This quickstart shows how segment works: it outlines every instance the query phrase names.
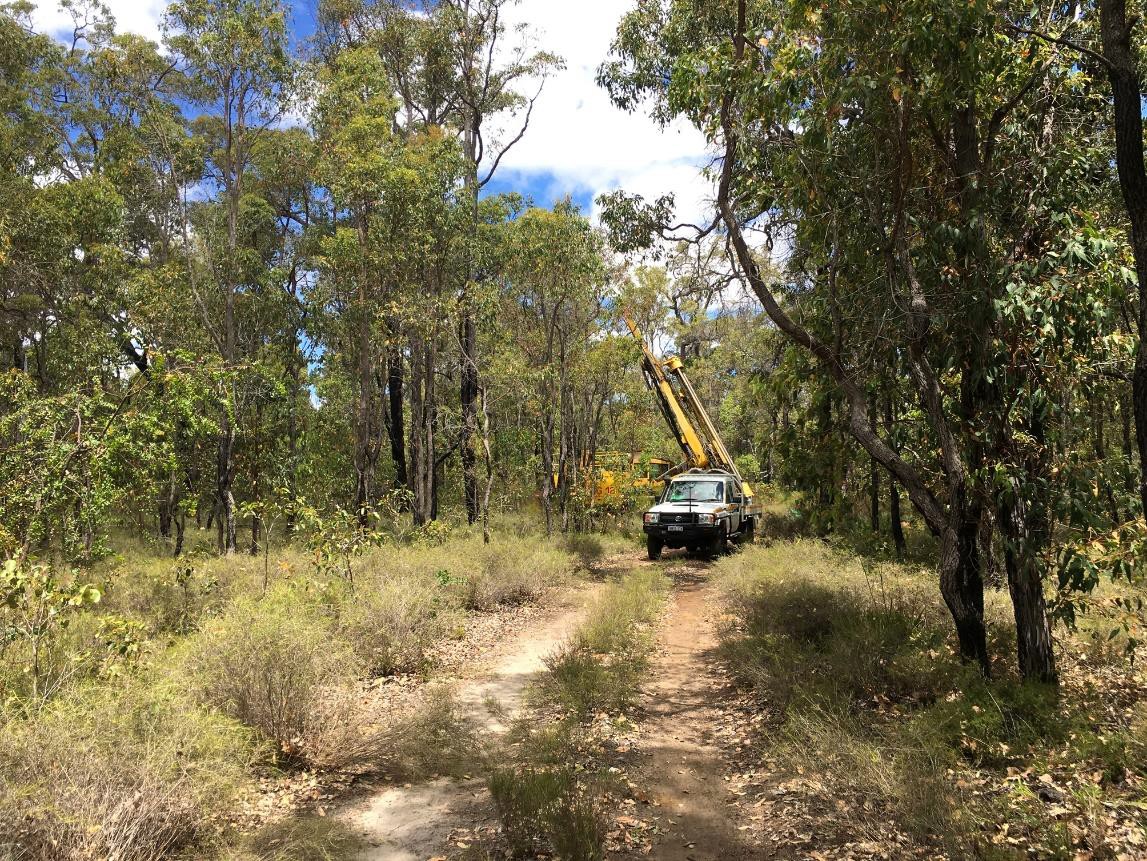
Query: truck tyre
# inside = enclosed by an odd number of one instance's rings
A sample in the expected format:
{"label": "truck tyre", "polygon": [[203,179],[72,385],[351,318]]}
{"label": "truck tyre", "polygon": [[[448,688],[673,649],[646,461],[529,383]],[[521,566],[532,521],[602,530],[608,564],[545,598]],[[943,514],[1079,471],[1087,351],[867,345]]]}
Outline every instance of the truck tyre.
{"label": "truck tyre", "polygon": [[725,549],[726,541],[726,532],[722,529],[719,533],[715,535],[704,549],[704,554],[708,559],[713,560],[719,557]]}
{"label": "truck tyre", "polygon": [[663,545],[661,540],[653,536],[647,536],[647,552],[649,561],[657,561],[661,556]]}

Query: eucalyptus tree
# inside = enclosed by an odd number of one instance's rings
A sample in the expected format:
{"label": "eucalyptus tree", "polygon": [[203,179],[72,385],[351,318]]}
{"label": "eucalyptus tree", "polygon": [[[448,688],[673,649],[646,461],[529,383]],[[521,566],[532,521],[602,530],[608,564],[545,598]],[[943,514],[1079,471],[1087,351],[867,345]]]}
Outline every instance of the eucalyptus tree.
{"label": "eucalyptus tree", "polygon": [[492,275],[478,264],[483,257],[479,196],[492,180],[506,155],[527,133],[533,107],[545,78],[561,65],[552,53],[533,49],[527,27],[508,25],[508,13],[519,0],[447,0],[410,3],[399,0],[380,0],[376,2],[327,2],[322,9],[327,42],[371,45],[377,50],[391,79],[401,107],[395,122],[409,134],[439,127],[458,137],[467,166],[463,180],[470,212],[464,265],[453,277],[458,300],[459,399],[462,429],[457,444],[462,464],[465,506],[470,524],[479,518],[477,454],[479,371],[477,318],[482,315],[477,298],[484,293],[477,284]]}
{"label": "eucalyptus tree", "polygon": [[[181,63],[188,82],[187,98],[204,112],[196,122],[196,131],[208,153],[207,183],[219,192],[224,242],[218,253],[210,254],[207,278],[193,277],[189,281],[203,312],[203,322],[227,370],[237,371],[244,358],[241,354],[237,309],[252,269],[244,266],[240,234],[246,175],[257,141],[280,117],[293,70],[288,51],[286,12],[279,0],[178,0],[169,7],[165,24],[167,47]],[[235,375],[222,397],[215,491],[220,549],[229,552],[236,548],[236,508],[233,490],[235,478],[236,413],[244,407]],[[209,289],[222,301],[219,319],[211,311]],[[188,224],[186,242],[194,240]]]}
{"label": "eucalyptus tree", "polygon": [[[555,515],[560,515],[565,529],[571,490],[583,454],[591,453],[576,416],[575,376],[588,355],[592,335],[598,328],[607,280],[600,238],[572,205],[565,201],[551,210],[529,209],[507,226],[507,261],[504,273],[506,316],[516,332],[515,341],[524,354],[534,386],[533,397],[540,457],[538,483],[548,533],[555,528]],[[595,425],[601,415],[591,402],[586,419]]]}
{"label": "eucalyptus tree", "polygon": [[[721,2],[707,5],[649,0],[625,17],[600,78],[617,104],[630,109],[647,102],[661,120],[683,115],[705,132],[719,155],[716,219],[704,232],[723,231],[741,272],[779,332],[810,355],[839,393],[849,432],[866,452],[894,476],[939,542],[939,582],[965,657],[990,670],[984,626],[980,536],[986,507],[995,510],[1005,542],[1022,671],[1027,678],[1054,679],[1055,669],[1043,587],[1045,570],[1058,563],[1049,541],[1054,525],[1089,530],[1069,512],[1087,506],[1077,487],[1057,484],[1058,433],[1064,424],[1056,386],[1077,386],[1106,356],[1104,300],[1119,288],[1104,263],[1112,248],[1093,203],[1107,181],[1100,140],[1087,132],[1093,86],[1085,72],[1053,45],[1023,36],[1012,24],[1028,12],[978,0],[958,7],[924,0],[896,3]],[[869,390],[897,373],[889,352],[903,360],[927,425],[927,444],[909,458],[880,431]],[[789,248],[783,279],[772,279],[752,246],[756,231],[772,246]],[[647,226],[658,221],[668,202],[630,202],[625,206]],[[1047,18],[1074,14],[1068,7],[1034,9]]]}

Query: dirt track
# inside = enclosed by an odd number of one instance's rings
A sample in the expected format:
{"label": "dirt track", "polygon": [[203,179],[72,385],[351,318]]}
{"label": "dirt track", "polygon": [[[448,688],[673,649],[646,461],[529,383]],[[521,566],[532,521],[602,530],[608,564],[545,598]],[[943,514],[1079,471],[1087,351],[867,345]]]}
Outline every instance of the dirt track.
{"label": "dirt track", "polygon": [[667,830],[655,840],[650,857],[672,861],[708,861],[772,857],[745,842],[725,779],[726,765],[711,731],[720,724],[721,714],[716,708],[724,682],[714,666],[717,637],[706,564],[680,557],[667,559],[674,579],[674,599],[660,635],[660,648],[651,664],[642,699],[644,713],[640,745],[644,755],[643,764],[632,777],[659,807],[659,826]]}
{"label": "dirt track", "polygon": [[[674,594],[659,636],[659,644],[642,691],[638,745],[643,754],[630,778],[649,796],[650,810],[659,832],[647,857],[677,861],[765,858],[773,855],[747,844],[725,779],[726,763],[711,731],[720,723],[719,701],[724,680],[714,664],[717,639],[707,564],[675,553],[658,564],[674,577]],[[419,785],[391,787],[349,805],[338,815],[365,839],[362,861],[426,861],[456,852],[457,832],[494,824],[485,781],[442,779]],[[582,590],[575,603],[546,618],[532,621],[507,642],[486,672],[458,692],[465,712],[481,717],[483,731],[497,735],[505,730],[504,720],[521,706],[526,686],[544,670],[544,658],[575,628],[594,589]],[[620,569],[653,564],[636,557],[615,561]],[[492,713],[488,704],[496,700],[501,710]]]}
{"label": "dirt track", "polygon": [[[338,815],[362,837],[365,847],[360,856],[364,861],[424,861],[441,853],[453,831],[490,820],[489,799],[483,779],[459,780],[444,778],[418,785],[389,787],[347,807]],[[520,708],[528,683],[544,670],[544,658],[574,629],[595,589],[591,586],[571,596],[571,603],[546,617],[533,620],[490,659],[488,670],[458,690],[461,709],[479,721],[479,731],[496,734],[506,731],[502,721]]]}

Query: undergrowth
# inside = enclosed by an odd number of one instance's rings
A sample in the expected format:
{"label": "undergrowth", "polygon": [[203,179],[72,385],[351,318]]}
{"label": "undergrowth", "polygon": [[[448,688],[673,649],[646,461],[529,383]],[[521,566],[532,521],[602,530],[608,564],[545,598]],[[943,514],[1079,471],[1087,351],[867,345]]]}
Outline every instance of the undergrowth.
{"label": "undergrowth", "polygon": [[20,859],[105,858],[135,861],[190,855],[203,858],[220,849],[234,859],[336,858],[351,851],[345,836],[317,821],[220,844],[222,819],[268,767],[325,771],[371,769],[403,781],[474,771],[482,754],[451,690],[435,686],[395,713],[380,713],[362,683],[371,676],[429,671],[437,645],[464,632],[468,614],[536,599],[572,578],[583,559],[607,551],[611,540],[546,539],[535,531],[497,532],[489,546],[478,535],[444,529],[365,549],[345,565],[326,565],[301,542],[261,555],[213,556],[207,534],[189,533],[189,554],[171,560],[163,543],[125,539],[81,577],[101,591],[100,603],[68,609],[35,643],[39,684],[31,697],[23,657],[33,646],[8,643],[0,667],[0,858],[17,850]]}
{"label": "undergrowth", "polygon": [[[1101,704],[1005,676],[990,682],[958,661],[950,640],[950,625],[929,570],[853,556],[816,541],[800,540],[751,550],[720,561],[715,574],[733,620],[722,634],[722,653],[738,681],[753,693],[769,718],[759,740],[763,754],[790,773],[811,776],[827,798],[848,799],[834,819],[862,835],[877,836],[880,817],[889,816],[913,841],[960,858],[1072,857],[1081,846],[1103,853],[1102,806],[1088,801],[1088,796],[1131,792],[1142,801],[1139,781],[1147,761],[1142,733],[1102,713]],[[997,650],[1007,649],[1006,596],[991,594],[987,615]],[[1047,798],[1060,800],[1082,813],[1070,829],[1048,810]],[[1055,771],[1092,776],[1067,788],[1053,786]]]}

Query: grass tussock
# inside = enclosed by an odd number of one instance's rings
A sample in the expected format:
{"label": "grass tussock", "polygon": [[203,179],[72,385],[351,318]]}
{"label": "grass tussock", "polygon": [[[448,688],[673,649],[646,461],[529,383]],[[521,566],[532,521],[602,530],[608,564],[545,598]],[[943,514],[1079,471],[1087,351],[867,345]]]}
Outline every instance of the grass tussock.
{"label": "grass tussock", "polygon": [[142,679],[106,686],[82,688],[54,700],[32,719],[11,720],[0,729],[0,845],[21,847],[16,857],[30,861],[53,859],[117,858],[123,861],[147,861],[171,857],[212,839],[214,818],[229,808],[256,748],[251,734],[232,720],[198,710],[179,687]]}
{"label": "grass tussock", "polygon": [[[1000,828],[1041,857],[1073,857],[1072,840],[1061,822],[1046,813],[1046,799],[1013,777],[1064,768],[1086,775],[1099,768],[1103,777],[1086,792],[1099,792],[1144,767],[1144,746],[1132,726],[1108,727],[1086,704],[1060,696],[1056,690],[1007,678],[989,682],[957,660],[949,638],[949,623],[930,573],[910,566],[875,563],[835,551],[823,542],[802,540],[754,549],[720,561],[715,575],[733,621],[721,637],[724,656],[741,684],[755,692],[769,717],[761,742],[769,759],[820,787],[827,798],[847,800],[836,817],[864,836],[874,837],[888,818],[919,843],[961,858],[1017,858],[994,845]],[[1002,628],[1002,596],[992,596],[988,623]],[[1102,849],[1103,836],[1093,828],[1074,841]],[[1069,803],[1098,809],[1081,797]],[[1061,790],[1047,790],[1046,796],[1060,798]]]}
{"label": "grass tussock", "polygon": [[668,591],[668,582],[664,575],[654,570],[646,569],[632,572],[619,582],[608,586],[595,602],[570,640],[547,659],[547,672],[536,691],[540,700],[576,717],[583,717],[596,711],[614,712],[624,710],[631,702],[646,667],[653,640],[653,624],[661,613]]}
{"label": "grass tussock", "polygon": [[527,767],[518,769],[498,769],[490,777],[488,783],[504,827],[504,832],[514,857],[528,857],[542,843],[549,843],[558,857],[572,861],[597,861],[604,857],[604,820],[595,801],[572,769],[567,767],[549,769]]}
{"label": "grass tussock", "polygon": [[269,823],[254,833],[246,836],[222,855],[221,861],[347,861],[359,856],[363,844],[351,828],[331,818],[314,815],[292,816],[284,821]]}

